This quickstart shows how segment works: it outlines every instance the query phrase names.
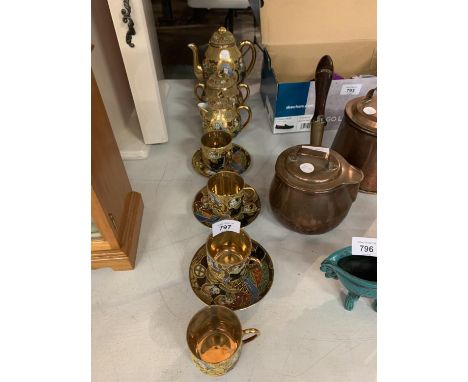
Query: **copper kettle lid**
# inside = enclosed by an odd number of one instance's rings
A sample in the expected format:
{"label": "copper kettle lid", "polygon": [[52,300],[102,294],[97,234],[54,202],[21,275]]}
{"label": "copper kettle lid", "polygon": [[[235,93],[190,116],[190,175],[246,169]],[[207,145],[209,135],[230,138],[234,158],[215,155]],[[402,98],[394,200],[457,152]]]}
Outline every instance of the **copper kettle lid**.
{"label": "copper kettle lid", "polygon": [[224,27],[220,27],[217,31],[214,32],[209,41],[210,45],[218,47],[231,46],[236,44],[236,41],[233,34]]}
{"label": "copper kettle lid", "polygon": [[357,128],[371,135],[377,135],[377,101],[376,88],[369,90],[366,96],[353,99],[347,103],[345,111],[347,116]]}
{"label": "copper kettle lid", "polygon": [[301,145],[297,145],[289,148],[282,152],[277,159],[275,167],[276,175],[289,186],[307,192],[314,192],[322,193],[330,191],[344,184],[356,184],[361,182],[363,178],[362,171],[352,166],[338,153],[327,148]]}

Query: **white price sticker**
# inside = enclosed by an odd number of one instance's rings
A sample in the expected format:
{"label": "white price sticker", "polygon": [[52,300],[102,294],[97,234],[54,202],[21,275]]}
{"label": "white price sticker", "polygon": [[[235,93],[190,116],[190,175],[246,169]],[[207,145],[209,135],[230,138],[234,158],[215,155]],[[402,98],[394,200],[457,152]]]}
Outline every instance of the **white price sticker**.
{"label": "white price sticker", "polygon": [[362,84],[343,84],[340,93],[340,95],[359,95],[360,92],[362,87]]}
{"label": "white price sticker", "polygon": [[221,233],[226,231],[230,231],[238,233],[240,232],[240,225],[241,225],[239,221],[231,220],[222,220],[212,224],[212,233],[213,237]]}
{"label": "white price sticker", "polygon": [[325,147],[321,147],[313,146],[303,145],[302,148],[318,151],[325,152],[323,153],[329,154],[330,149]]}
{"label": "white price sticker", "polygon": [[299,166],[302,172],[303,171],[305,173],[312,173],[314,171],[314,167],[313,164],[309,163],[303,163]]}
{"label": "white price sticker", "polygon": [[377,239],[375,238],[356,237],[352,237],[352,255],[365,256],[372,256],[377,257]]}

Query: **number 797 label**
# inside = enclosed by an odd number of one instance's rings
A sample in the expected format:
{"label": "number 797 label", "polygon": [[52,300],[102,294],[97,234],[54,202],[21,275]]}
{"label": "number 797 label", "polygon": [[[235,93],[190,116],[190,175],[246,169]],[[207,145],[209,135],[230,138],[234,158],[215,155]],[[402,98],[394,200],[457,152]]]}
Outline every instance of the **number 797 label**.
{"label": "number 797 label", "polygon": [[227,231],[231,231],[239,233],[240,231],[240,223],[239,221],[231,220],[222,220],[212,224],[212,235],[215,236],[223,232]]}
{"label": "number 797 label", "polygon": [[377,238],[353,237],[352,240],[352,255],[368,256],[372,256],[377,257]]}

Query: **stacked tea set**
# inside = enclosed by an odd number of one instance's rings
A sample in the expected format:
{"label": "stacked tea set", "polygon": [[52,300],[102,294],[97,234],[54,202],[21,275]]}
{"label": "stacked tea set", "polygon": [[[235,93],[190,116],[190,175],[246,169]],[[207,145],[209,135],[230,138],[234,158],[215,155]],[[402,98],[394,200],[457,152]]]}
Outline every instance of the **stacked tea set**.
{"label": "stacked tea set", "polygon": [[[190,264],[189,275],[192,289],[198,298],[208,305],[197,313],[188,324],[187,341],[194,364],[203,372],[210,375],[223,375],[233,367],[238,360],[242,344],[251,341],[261,333],[256,329],[243,329],[234,311],[247,308],[261,300],[271,288],[274,272],[272,260],[266,250],[243,229],[255,220],[261,209],[260,199],[255,189],[245,183],[241,175],[251,165],[250,153],[232,141],[250,123],[252,112],[245,103],[250,93],[249,87],[243,82],[255,64],[256,52],[253,44],[245,39],[238,46],[232,33],[221,26],[211,37],[201,63],[198,47],[194,44],[188,44],[193,53],[194,71],[198,81],[194,89],[202,121],[201,147],[193,154],[192,165],[197,173],[208,178],[207,185],[196,194],[192,208],[197,221],[213,229],[205,243],[197,250]],[[316,102],[314,115],[311,121],[311,144],[290,147],[278,156],[270,192],[270,203],[274,214],[283,225],[295,231],[308,234],[320,234],[335,228],[346,216],[355,199],[365,175],[362,170],[352,165],[337,151],[321,147],[323,131],[326,124],[325,105],[333,73],[333,62],[329,56],[324,56],[319,63],[315,74],[316,88]],[[344,308],[351,310],[355,301],[361,296],[376,298],[376,258],[363,262],[351,257],[350,247],[335,252],[323,262],[321,269],[327,277],[338,278],[349,291]],[[374,93],[362,101],[368,108]],[[250,49],[250,61],[247,66],[243,58]],[[243,340],[245,334],[252,335]]]}

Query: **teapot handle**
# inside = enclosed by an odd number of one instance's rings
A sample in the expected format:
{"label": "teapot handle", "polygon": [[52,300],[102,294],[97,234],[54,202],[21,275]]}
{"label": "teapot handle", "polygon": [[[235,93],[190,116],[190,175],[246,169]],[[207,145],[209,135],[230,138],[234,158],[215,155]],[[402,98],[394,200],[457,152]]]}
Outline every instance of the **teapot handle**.
{"label": "teapot handle", "polygon": [[[206,102],[205,101],[202,97],[203,94],[205,90],[205,85],[202,83],[197,83],[194,88],[194,93],[197,98],[202,102]],[[201,88],[202,90],[201,95],[199,94],[198,89]]]}
{"label": "teapot handle", "polygon": [[237,107],[237,111],[241,117],[240,110],[246,110],[248,114],[247,119],[243,124],[241,130],[243,130],[247,125],[251,119],[252,115],[251,108],[245,105],[241,105]]}
{"label": "teapot handle", "polygon": [[[250,89],[248,85],[243,83],[237,85],[240,94],[242,98],[242,103],[244,103],[249,96],[250,94]],[[245,91],[244,95],[242,91],[242,90],[240,89],[244,89]]]}
{"label": "teapot handle", "polygon": [[242,56],[244,56],[246,52],[242,54],[242,47],[247,46],[251,51],[252,57],[251,55],[251,60],[247,68],[245,73],[245,77],[248,76],[252,69],[256,61],[256,50],[254,45],[251,41],[247,40],[244,40],[240,42],[239,46]]}

